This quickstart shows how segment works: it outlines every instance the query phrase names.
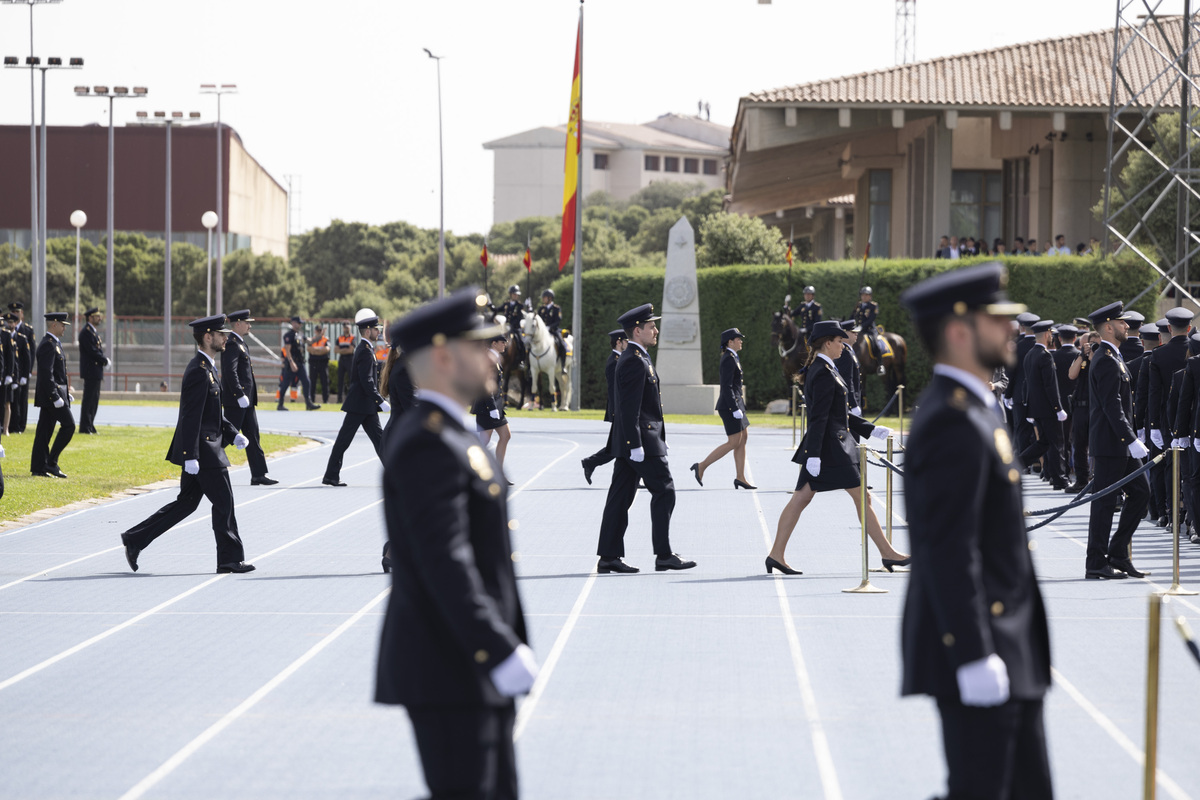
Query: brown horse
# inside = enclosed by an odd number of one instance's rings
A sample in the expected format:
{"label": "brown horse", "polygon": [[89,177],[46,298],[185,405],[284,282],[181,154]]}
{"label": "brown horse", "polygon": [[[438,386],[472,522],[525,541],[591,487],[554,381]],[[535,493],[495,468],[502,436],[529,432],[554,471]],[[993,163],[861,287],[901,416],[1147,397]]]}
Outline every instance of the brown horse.
{"label": "brown horse", "polygon": [[773,313],[771,325],[771,344],[778,349],[785,383],[789,391],[794,381],[803,387],[803,375],[801,371],[807,359],[808,353],[807,341],[795,323],[786,305],[782,310]]}
{"label": "brown horse", "polygon": [[[907,346],[904,338],[895,333],[885,331],[881,326],[876,326],[879,335],[886,339],[892,349],[892,355],[885,357],[882,361],[884,380],[888,398],[893,394],[898,386],[905,383],[905,373]],[[864,383],[867,376],[879,374],[880,361],[875,352],[875,348],[868,340],[866,335],[860,334],[855,346],[855,352],[859,362]]]}
{"label": "brown horse", "polygon": [[[529,379],[529,375],[526,351],[521,335],[510,331],[507,335],[508,344],[502,357],[501,363],[503,378],[503,395],[508,405],[517,408],[523,408],[528,398],[532,396]],[[514,400],[512,384],[515,378],[515,391],[516,395]]]}

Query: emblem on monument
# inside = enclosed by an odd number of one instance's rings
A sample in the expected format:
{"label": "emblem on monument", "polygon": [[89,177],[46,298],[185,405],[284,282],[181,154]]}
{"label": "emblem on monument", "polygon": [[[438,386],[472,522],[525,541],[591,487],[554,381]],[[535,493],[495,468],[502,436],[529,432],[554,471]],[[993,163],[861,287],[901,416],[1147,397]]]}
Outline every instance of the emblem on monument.
{"label": "emblem on monument", "polygon": [[664,296],[666,301],[675,308],[684,308],[690,305],[695,298],[695,287],[693,282],[688,276],[677,276],[668,280],[664,288]]}

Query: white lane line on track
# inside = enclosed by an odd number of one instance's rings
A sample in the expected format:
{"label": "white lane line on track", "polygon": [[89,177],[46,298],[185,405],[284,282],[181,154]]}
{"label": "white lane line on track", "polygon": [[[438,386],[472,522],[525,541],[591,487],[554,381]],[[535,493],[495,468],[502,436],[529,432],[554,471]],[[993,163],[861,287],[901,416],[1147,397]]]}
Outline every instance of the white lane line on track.
{"label": "white lane line on track", "polygon": [[[217,575],[133,617],[18,673],[0,683],[0,692],[41,671],[125,629],[186,598],[204,588],[228,576],[228,573]],[[313,536],[381,504],[384,500],[380,499],[298,537],[272,550],[258,556],[253,560],[260,561],[289,548]]]}
{"label": "white lane line on track", "polygon": [[[64,563],[40,570],[34,573],[12,581],[6,584],[0,585],[0,591],[27,581],[39,578],[58,570],[89,559],[118,550],[124,549],[122,545],[93,553]],[[278,496],[291,489],[298,488],[317,480],[317,478],[311,478],[299,483],[286,486],[280,489],[270,490],[253,499],[235,505],[235,511],[263,500]],[[208,515],[201,514],[192,519],[174,526],[171,530],[173,531],[211,519]],[[343,468],[348,470],[379,460],[376,456]]]}
{"label": "white lane line on track", "polygon": [[135,800],[143,796],[184,762],[248,711],[353,626],[389,595],[390,587],[378,594],[344,622],[233,709],[174,754],[161,765],[121,796],[120,800]]}
{"label": "white lane line on track", "polygon": [[[809,727],[816,762],[825,800],[842,800],[843,796],[837,776],[827,736],[817,708],[815,694],[806,665],[796,629],[782,575],[776,574],[773,581],[784,621],[789,648],[805,714]],[[772,537],[757,493],[751,492],[766,547],[771,548]],[[746,463],[747,478],[751,484],[755,483],[750,464]]]}
{"label": "white lane line on track", "polygon": [[[1144,768],[1144,752],[1139,748],[1096,706],[1056,668],[1052,666],[1051,671],[1055,684],[1061,687],[1092,720],[1106,733],[1140,766]],[[1160,768],[1156,770],[1157,782],[1176,800],[1192,800],[1184,790]],[[1043,527],[1055,531],[1063,537],[1086,549],[1086,542],[1081,541],[1052,524]],[[1194,610],[1200,611],[1197,607],[1181,597],[1175,597],[1174,600],[1184,603]],[[1166,589],[1143,577],[1143,581],[1161,591]],[[907,521],[898,515],[893,508],[894,516],[907,526]]]}

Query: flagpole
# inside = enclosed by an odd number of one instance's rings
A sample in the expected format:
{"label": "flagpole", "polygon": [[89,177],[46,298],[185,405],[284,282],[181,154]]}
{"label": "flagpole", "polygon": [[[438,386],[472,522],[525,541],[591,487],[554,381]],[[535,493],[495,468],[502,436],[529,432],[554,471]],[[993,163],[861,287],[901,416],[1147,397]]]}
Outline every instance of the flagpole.
{"label": "flagpole", "polygon": [[579,35],[579,84],[580,88],[578,129],[575,239],[575,252],[572,319],[573,339],[573,366],[570,377],[571,383],[571,398],[570,409],[577,412],[580,408],[581,392],[581,376],[583,344],[582,309],[581,253],[583,241],[582,220],[583,134],[582,98],[583,94],[583,6],[584,0],[580,0]]}
{"label": "flagpole", "polygon": [[[527,269],[527,284],[526,301],[530,306],[531,310],[533,307],[533,302],[532,287],[531,262],[526,265]],[[526,253],[530,253],[530,247],[531,235],[529,230],[527,230],[527,244]]]}

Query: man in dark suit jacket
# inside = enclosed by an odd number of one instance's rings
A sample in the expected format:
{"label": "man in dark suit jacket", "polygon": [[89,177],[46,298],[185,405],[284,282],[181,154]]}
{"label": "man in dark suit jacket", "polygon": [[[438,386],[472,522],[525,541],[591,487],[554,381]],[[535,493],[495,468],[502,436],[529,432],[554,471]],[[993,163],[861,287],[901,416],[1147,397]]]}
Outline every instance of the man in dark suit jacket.
{"label": "man in dark suit jacket", "polygon": [[986,383],[996,366],[1011,365],[1009,317],[1025,307],[1008,302],[1002,291],[1004,271],[999,261],[937,275],[902,294],[921,339],[935,361],[933,379],[918,402],[906,450],[906,489],[912,565],[902,624],[903,695],[925,694],[935,697],[941,717],[950,798],[1014,798],[1048,800],[1053,794],[1043,722],[1043,698],[1050,684],[1050,652],[1047,621],[1024,524],[1020,469],[997,405]]}
{"label": "man in dark suit jacket", "polygon": [[[72,401],[61,337],[68,323],[66,312],[50,312],[45,315],[47,331],[36,351],[37,377],[35,392],[35,404],[40,411],[31,453],[30,469],[34,476],[68,478],[59,468],[58,460],[62,452],[73,437],[76,427],[70,406]],[[50,442],[56,424],[60,428],[51,449]]]}
{"label": "man in dark suit jacket", "polygon": [[1053,329],[1053,320],[1041,320],[1033,325],[1035,344],[1026,355],[1023,371],[1025,390],[1024,404],[1027,421],[1032,418],[1036,433],[1035,439],[1020,454],[1021,463],[1031,464],[1044,457],[1044,474],[1054,490],[1063,490],[1067,486],[1063,456],[1062,425],[1067,416],[1059,394],[1054,358],[1047,349]]}
{"label": "man in dark suit jacket", "polygon": [[850,413],[861,416],[862,390],[862,381],[860,365],[854,349],[858,337],[862,328],[853,320],[845,320],[839,323],[847,335],[847,340],[843,344],[843,349],[835,364],[838,371],[849,390],[848,402],[851,403]]}
{"label": "man in dark suit jacket", "polygon": [[221,356],[222,405],[226,419],[248,439],[247,459],[251,472],[251,485],[276,485],[278,481],[269,477],[264,451],[261,446],[259,425],[256,412],[258,401],[258,388],[245,339],[251,329],[252,319],[248,308],[230,313],[227,317],[231,330]]}
{"label": "man in dark suit jacket", "polygon": [[611,437],[615,461],[612,480],[603,513],[598,544],[598,573],[635,573],[638,569],[624,562],[624,536],[628,523],[628,510],[635,499],[639,477],[651,494],[652,543],[656,558],[655,571],[690,569],[696,566],[695,562],[684,560],[672,552],[669,537],[670,518],[675,504],[675,490],[666,455],[667,447],[659,382],[646,349],[656,343],[658,332],[652,305],[647,303],[622,314],[618,321],[629,339],[629,346],[617,362],[615,373],[615,412]]}
{"label": "man in dark suit jacket", "polygon": [[479,342],[503,333],[503,326],[488,326],[479,314],[484,297],[471,287],[414,310],[392,327],[392,341],[400,345],[417,389],[417,404],[402,416],[387,438],[384,451],[384,512],[394,566],[393,583],[381,635],[375,701],[407,707],[425,778],[433,798],[489,798],[515,800],[518,792],[513,736],[515,717],[514,697],[529,691],[539,671],[528,641],[513,564],[506,484],[498,464],[463,425],[463,408],[493,390],[495,369]]}
{"label": "man in dark suit jacket", "polygon": [[605,373],[607,392],[607,400],[604,421],[611,423],[605,446],[593,454],[581,460],[585,479],[590,486],[592,482],[592,475],[595,469],[611,461],[615,458],[612,452],[612,422],[614,418],[615,399],[614,394],[614,379],[618,358],[628,345],[628,339],[623,329],[610,330],[611,351],[605,366]]}
{"label": "man in dark suit jacket", "polygon": [[1033,428],[1027,421],[1028,416],[1024,407],[1025,390],[1024,385],[1024,359],[1034,344],[1034,337],[1032,333],[1032,327],[1040,318],[1029,311],[1018,316],[1019,331],[1016,343],[1016,361],[1009,373],[1010,382],[1005,394],[1005,405],[1011,412],[1012,431],[1018,453],[1029,446],[1034,435]]}
{"label": "man in dark suit jacket", "polygon": [[1050,353],[1054,360],[1059,396],[1068,417],[1062,424],[1064,461],[1067,470],[1064,477],[1072,470],[1072,438],[1073,408],[1071,398],[1076,388],[1076,380],[1070,377],[1070,368],[1080,352],[1076,345],[1076,338],[1079,332],[1074,325],[1064,324],[1057,327],[1056,331],[1061,345]]}
{"label": "man in dark suit jacket", "polygon": [[177,422],[166,460],[181,467],[180,490],[176,499],[121,535],[127,561],[133,571],[138,571],[138,555],[161,535],[195,511],[202,497],[207,497],[213,506],[212,521],[217,553],[217,573],[246,573],[256,568],[244,562],[245,555],[234,511],[234,497],[228,473],[229,462],[224,451],[225,446],[233,444],[239,449],[246,448],[248,441],[223,415],[221,382],[217,375],[216,361],[227,342],[226,317],[222,314],[189,322],[199,350],[184,371]]}
{"label": "man in dark suit jacket", "polygon": [[32,377],[36,344],[34,329],[24,321],[24,305],[20,302],[9,303],[9,309],[16,317],[14,345],[16,353],[18,369],[18,376],[14,384],[11,420],[9,429],[11,433],[22,433],[26,430],[29,396],[29,382]]}
{"label": "man in dark suit jacket", "polygon": [[83,434],[96,434],[94,420],[97,409],[105,367],[111,362],[105,355],[103,345],[98,333],[98,326],[104,317],[97,308],[91,308],[86,311],[86,323],[79,332],[78,341],[80,356],[80,374],[84,384],[84,388],[78,431]]}
{"label": "man in dark suit jacket", "polygon": [[[1149,368],[1145,368],[1153,358],[1153,352],[1161,345],[1160,332],[1154,324],[1145,324],[1140,327],[1139,335],[1127,337],[1119,349],[1129,371],[1133,408],[1132,422],[1136,437],[1147,446],[1151,458],[1159,453],[1147,432]],[[1158,521],[1165,513],[1165,499],[1161,490],[1161,482],[1148,479],[1150,494],[1148,504],[1151,518]],[[1130,345],[1130,341],[1136,341],[1138,345],[1136,352]]]}
{"label": "man in dark suit jacket", "polygon": [[[1089,380],[1090,417],[1089,422],[1089,455],[1094,467],[1093,490],[1099,492],[1137,470],[1150,451],[1136,436],[1132,421],[1132,396],[1129,371],[1117,348],[1126,336],[1127,327],[1122,304],[1118,301],[1089,314],[1096,330],[1102,337],[1101,346],[1092,359]],[[1125,484],[1122,490],[1125,498],[1115,534],[1111,530],[1117,499],[1116,492],[1091,502],[1085,574],[1086,579],[1114,579],[1145,576],[1132,564],[1130,546],[1133,534],[1149,503],[1149,485],[1144,476]]]}
{"label": "man in dark suit jacket", "polygon": [[[1191,321],[1194,316],[1193,312],[1183,307],[1175,307],[1166,312],[1166,319],[1169,324],[1170,339],[1155,350],[1148,363],[1146,425],[1153,446],[1152,455],[1167,449],[1172,439],[1172,418],[1169,412],[1168,399],[1172,378],[1176,371],[1183,369],[1188,356],[1187,337]],[[1150,470],[1151,485],[1157,489],[1162,499],[1163,512],[1157,521],[1159,525],[1165,527],[1169,523],[1170,507],[1172,494],[1170,483],[1171,468],[1168,460],[1164,459]]]}
{"label": "man in dark suit jacket", "polygon": [[359,343],[354,353],[349,386],[342,408],[345,416],[331,452],[322,483],[331,486],[347,486],[340,478],[343,457],[360,427],[366,432],[377,454],[381,454],[383,432],[378,413],[391,411],[390,403],[381,396],[378,388],[374,347],[380,335],[380,324],[378,316],[369,308],[363,308],[355,315],[360,334]]}
{"label": "man in dark suit jacket", "polygon": [[1200,333],[1193,333],[1188,338],[1189,356],[1185,367],[1174,418],[1174,428],[1175,444],[1183,449],[1182,483],[1184,498],[1188,510],[1191,543],[1200,543],[1200,526],[1196,521],[1196,514],[1200,507],[1200,452],[1196,449],[1200,441],[1200,356]]}

